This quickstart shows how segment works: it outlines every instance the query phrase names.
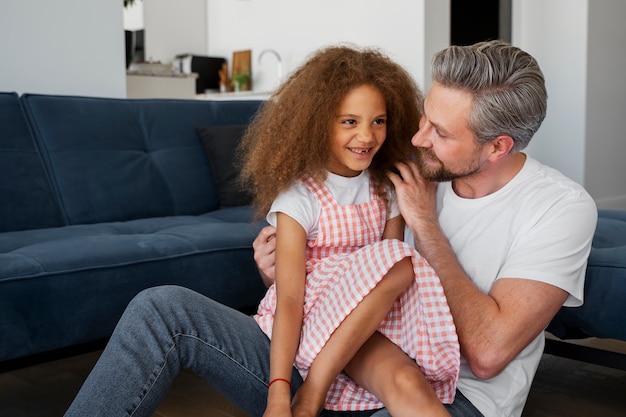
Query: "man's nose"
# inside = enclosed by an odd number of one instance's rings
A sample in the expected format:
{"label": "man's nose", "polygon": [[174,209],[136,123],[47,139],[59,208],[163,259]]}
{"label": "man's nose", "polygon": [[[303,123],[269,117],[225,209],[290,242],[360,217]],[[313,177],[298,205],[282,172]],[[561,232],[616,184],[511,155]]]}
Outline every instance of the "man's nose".
{"label": "man's nose", "polygon": [[419,129],[413,136],[411,140],[412,145],[416,147],[422,147],[426,148],[432,146],[432,142],[429,140],[426,126],[422,125]]}

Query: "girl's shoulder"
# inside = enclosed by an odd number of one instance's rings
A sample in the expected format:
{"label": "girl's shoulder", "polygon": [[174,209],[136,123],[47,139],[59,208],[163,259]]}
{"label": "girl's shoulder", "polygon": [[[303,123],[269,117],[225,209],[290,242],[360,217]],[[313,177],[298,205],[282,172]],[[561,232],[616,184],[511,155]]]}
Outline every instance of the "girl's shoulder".
{"label": "girl's shoulder", "polygon": [[266,218],[271,225],[276,225],[276,212],[283,212],[296,220],[307,231],[314,225],[319,213],[320,208],[319,203],[312,192],[306,187],[302,181],[297,181],[286,190],[280,193],[274,201]]}

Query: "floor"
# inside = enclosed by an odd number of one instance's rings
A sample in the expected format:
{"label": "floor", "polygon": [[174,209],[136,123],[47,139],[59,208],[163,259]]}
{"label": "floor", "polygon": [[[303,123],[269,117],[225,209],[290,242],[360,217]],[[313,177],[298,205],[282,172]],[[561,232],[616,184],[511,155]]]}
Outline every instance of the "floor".
{"label": "floor", "polygon": [[[544,355],[522,417],[554,417],[558,416],[579,417],[626,417],[626,372],[549,355]],[[0,417],[53,417],[62,415],[101,352],[94,352],[0,374]],[[199,378],[190,372],[183,372],[176,380],[170,392],[153,417],[247,417],[241,411],[221,397]],[[618,341],[617,350],[626,352],[626,347]]]}

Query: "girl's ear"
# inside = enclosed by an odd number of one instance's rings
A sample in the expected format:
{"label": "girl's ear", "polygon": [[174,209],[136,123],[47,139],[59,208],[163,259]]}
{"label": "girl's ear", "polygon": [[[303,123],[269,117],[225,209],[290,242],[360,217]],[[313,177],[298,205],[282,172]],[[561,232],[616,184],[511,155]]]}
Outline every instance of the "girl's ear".
{"label": "girl's ear", "polygon": [[509,154],[514,145],[514,141],[512,137],[507,135],[500,135],[491,142],[492,150],[489,158],[495,161]]}

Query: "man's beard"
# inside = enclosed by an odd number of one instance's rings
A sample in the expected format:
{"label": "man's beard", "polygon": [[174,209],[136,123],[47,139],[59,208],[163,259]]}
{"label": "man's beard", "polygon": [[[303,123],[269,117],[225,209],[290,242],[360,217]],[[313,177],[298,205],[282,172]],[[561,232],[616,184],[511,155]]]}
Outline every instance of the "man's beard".
{"label": "man's beard", "polygon": [[[424,179],[434,182],[448,182],[456,179],[468,177],[478,172],[481,167],[480,161],[476,160],[471,161],[470,165],[465,169],[460,172],[454,172],[446,168],[436,155],[429,149],[418,147],[417,165],[420,173]],[[437,161],[438,165],[434,166],[425,161],[424,157],[427,157],[432,160]]]}

